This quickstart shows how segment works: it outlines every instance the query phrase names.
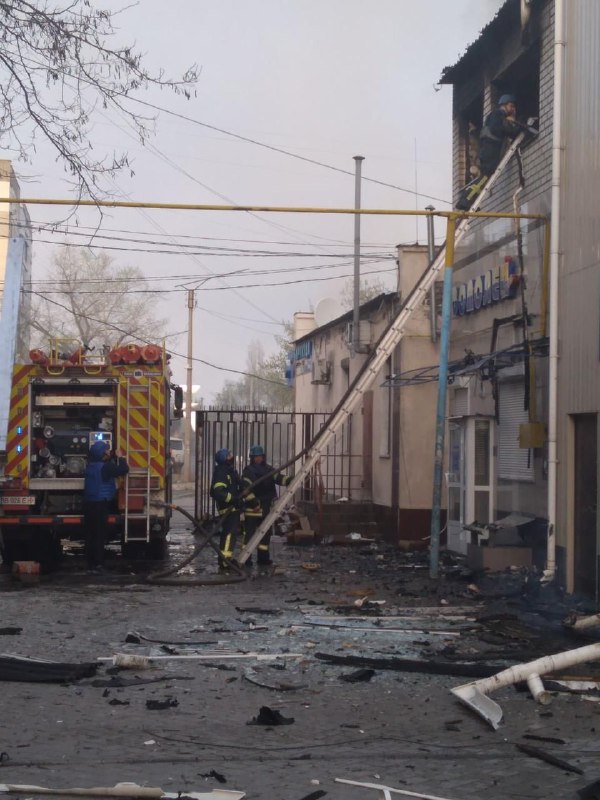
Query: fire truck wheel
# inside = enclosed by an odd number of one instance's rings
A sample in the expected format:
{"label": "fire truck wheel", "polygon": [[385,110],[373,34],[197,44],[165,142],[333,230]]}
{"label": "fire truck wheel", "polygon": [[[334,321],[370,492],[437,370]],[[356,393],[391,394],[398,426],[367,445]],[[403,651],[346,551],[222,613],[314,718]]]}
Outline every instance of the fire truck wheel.
{"label": "fire truck wheel", "polygon": [[151,540],[147,545],[147,555],[148,559],[153,560],[161,561],[166,559],[168,554],[168,544],[165,536],[163,535]]}
{"label": "fire truck wheel", "polygon": [[58,567],[62,557],[62,549],[60,537],[56,532],[49,530],[41,530],[35,532],[32,537],[29,549],[32,559],[39,562],[43,572],[53,571]]}

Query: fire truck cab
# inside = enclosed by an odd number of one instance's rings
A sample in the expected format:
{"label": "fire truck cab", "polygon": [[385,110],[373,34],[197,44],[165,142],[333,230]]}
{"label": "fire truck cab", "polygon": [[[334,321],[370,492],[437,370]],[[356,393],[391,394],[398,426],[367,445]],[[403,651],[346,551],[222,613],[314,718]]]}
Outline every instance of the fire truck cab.
{"label": "fire truck cab", "polygon": [[158,345],[130,344],[112,349],[98,358],[90,356],[80,344],[71,340],[53,340],[49,352],[34,350],[30,352],[31,363],[15,365],[12,380],[4,476],[0,478],[0,549],[5,563],[28,559],[49,563],[59,558],[63,539],[84,539],[83,504],[84,475],[90,446],[98,440],[107,442],[113,450],[121,449],[130,467],[130,473],[118,481],[117,499],[109,519],[113,540],[120,541],[125,553],[141,552],[148,558],[163,557],[171,510],[163,505],[171,502],[171,481],[169,451],[170,391],[170,373],[164,348]]}

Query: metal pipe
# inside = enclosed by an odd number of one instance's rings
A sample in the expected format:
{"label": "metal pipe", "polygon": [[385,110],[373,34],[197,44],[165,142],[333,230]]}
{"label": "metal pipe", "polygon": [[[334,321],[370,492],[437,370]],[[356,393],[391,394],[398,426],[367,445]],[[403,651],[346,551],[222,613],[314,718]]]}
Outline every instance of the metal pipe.
{"label": "metal pipe", "polygon": [[488,678],[484,678],[455,688],[450,691],[462,702],[480,715],[496,730],[502,719],[502,711],[498,704],[486,696],[488,693],[507,686],[526,681],[533,675],[539,676],[589,661],[600,659],[600,642],[537,659],[529,663],[512,666]]}
{"label": "metal pipe", "polygon": [[543,578],[547,581],[553,580],[556,572],[556,542],[557,474],[558,374],[558,312],[559,302],[558,285],[560,261],[561,170],[562,166],[562,113],[565,45],[565,5],[563,0],[555,0],[553,129],[552,164],[551,218],[549,281],[549,377],[548,406],[548,530],[546,567]]}
{"label": "metal pipe", "polygon": [[186,374],[186,394],[185,407],[184,448],[185,458],[184,462],[183,477],[184,481],[189,483],[192,479],[191,458],[192,449],[191,445],[192,439],[192,379],[193,359],[192,355],[193,351],[193,312],[195,303],[194,294],[194,289],[189,289],[187,293],[188,321],[187,359]]}
{"label": "metal pipe", "polygon": [[[5,197],[0,199],[0,204],[10,204],[62,206],[124,208],[201,211],[227,211],[285,213],[308,213],[323,214],[401,216],[428,216],[432,214],[442,217],[447,217],[457,214],[453,211],[440,211],[430,212],[425,210],[405,209],[382,209],[330,207],[307,207],[252,205],[230,205],[175,203],[107,200],[63,199],[39,198],[17,198]],[[474,218],[509,219],[515,217],[510,212],[460,212],[461,218]],[[519,214],[521,219],[540,219],[545,220],[548,216],[541,214]]]}
{"label": "metal pipe", "polygon": [[[352,350],[353,354],[359,353],[360,347],[360,236],[360,214],[356,213],[354,219],[354,270],[353,303],[353,323]],[[353,157],[355,162],[355,208],[358,212],[361,207],[361,184],[362,162],[365,158],[358,155]]]}
{"label": "metal pipe", "polygon": [[547,705],[551,703],[551,695],[545,688],[541,678],[538,674],[534,673],[527,677],[527,684],[530,691],[535,702],[541,705]]}
{"label": "metal pipe", "polygon": [[[431,340],[434,344],[437,340],[436,307],[436,288],[434,282],[431,287],[430,292],[430,314]],[[431,265],[435,257],[435,248],[434,217],[431,215],[427,217],[428,260]],[[426,211],[436,211],[432,205],[426,207]]]}
{"label": "metal pipe", "polygon": [[579,618],[574,617],[566,622],[566,626],[578,631],[585,631],[591,628],[600,626],[600,613],[599,613],[588,616]]}
{"label": "metal pipe", "polygon": [[441,522],[440,524],[445,431],[448,363],[452,308],[452,281],[455,245],[456,221],[456,215],[448,216],[446,242],[442,310],[442,319],[440,343],[438,394],[436,420],[432,506],[431,519],[430,560],[430,577],[434,579],[438,577]]}
{"label": "metal pipe", "polygon": [[449,800],[449,798],[443,798],[439,796],[421,793],[403,789],[398,789],[384,785],[358,782],[346,779],[336,778],[334,782],[348,785],[371,789],[378,791],[378,796],[379,800],[392,800],[391,794],[414,798],[419,798],[422,800]]}

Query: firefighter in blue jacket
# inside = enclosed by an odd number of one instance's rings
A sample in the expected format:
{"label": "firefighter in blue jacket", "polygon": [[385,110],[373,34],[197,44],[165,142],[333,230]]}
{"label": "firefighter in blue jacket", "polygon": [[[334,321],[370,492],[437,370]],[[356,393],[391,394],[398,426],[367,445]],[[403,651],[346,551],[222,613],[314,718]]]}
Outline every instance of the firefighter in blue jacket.
{"label": "firefighter in blue jacket", "polygon": [[128,474],[129,468],[126,460],[119,452],[111,459],[110,444],[104,441],[96,441],[90,448],[84,479],[84,513],[85,535],[85,552],[89,570],[93,572],[102,572],[104,562],[104,549],[108,532],[108,516],[116,496],[116,487],[115,478]]}
{"label": "firefighter in blue jacket", "polygon": [[[270,510],[273,502],[277,496],[276,485],[285,486],[289,484],[291,478],[276,470],[266,462],[264,448],[259,445],[255,445],[250,448],[248,465],[244,469],[242,475],[243,487],[245,491],[260,478],[269,473],[273,473],[252,488],[251,493],[246,494],[247,507],[245,511],[245,535],[246,543],[253,535]],[[273,564],[270,556],[270,545],[271,531],[269,531],[258,545],[257,556],[257,565],[268,565]],[[258,503],[252,502],[253,496],[257,499]]]}
{"label": "firefighter in blue jacket", "polygon": [[[219,548],[223,556],[229,559],[233,557],[236,543],[239,533],[241,512],[245,504],[241,497],[242,485],[240,477],[234,466],[234,457],[230,450],[224,448],[219,450],[215,455],[215,467],[213,472],[210,490],[210,495],[215,501],[218,513],[222,518]],[[219,556],[219,567],[222,571],[227,568],[226,562]]]}

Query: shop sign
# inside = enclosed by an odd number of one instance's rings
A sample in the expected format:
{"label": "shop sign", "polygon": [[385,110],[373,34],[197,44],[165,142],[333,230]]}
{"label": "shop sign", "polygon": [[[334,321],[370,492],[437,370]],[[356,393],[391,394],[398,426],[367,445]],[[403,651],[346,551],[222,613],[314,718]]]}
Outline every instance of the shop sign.
{"label": "shop sign", "polygon": [[514,299],[517,295],[520,282],[520,276],[517,261],[511,257],[507,256],[502,264],[489,270],[484,274],[471,279],[465,283],[458,284],[453,286],[453,312],[455,316],[463,316],[507,299]]}

